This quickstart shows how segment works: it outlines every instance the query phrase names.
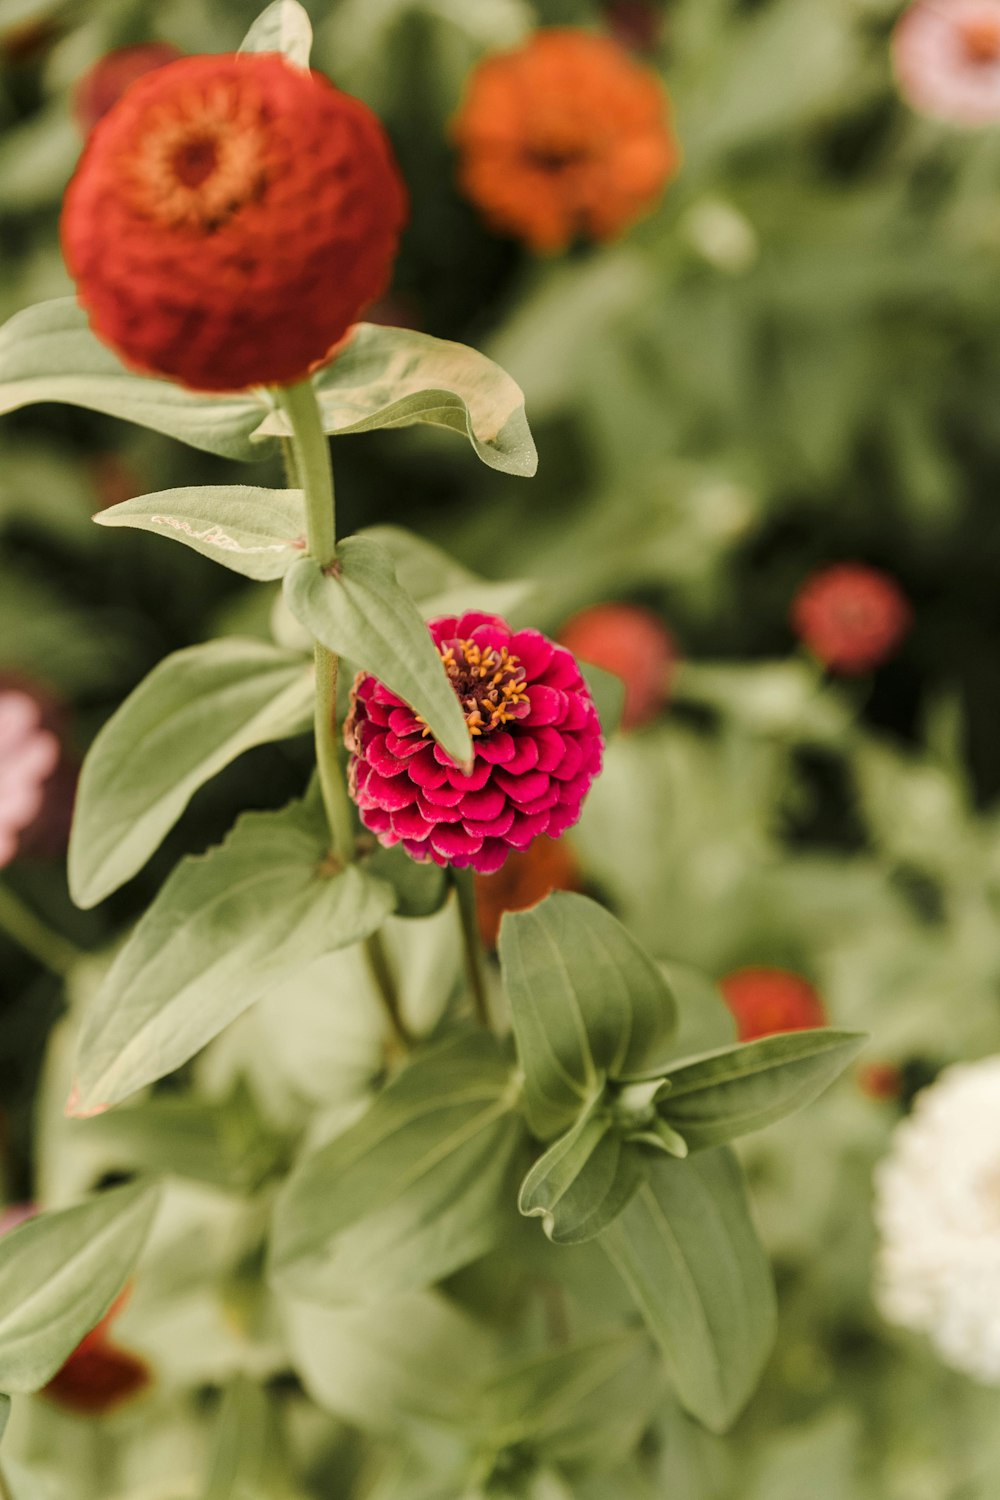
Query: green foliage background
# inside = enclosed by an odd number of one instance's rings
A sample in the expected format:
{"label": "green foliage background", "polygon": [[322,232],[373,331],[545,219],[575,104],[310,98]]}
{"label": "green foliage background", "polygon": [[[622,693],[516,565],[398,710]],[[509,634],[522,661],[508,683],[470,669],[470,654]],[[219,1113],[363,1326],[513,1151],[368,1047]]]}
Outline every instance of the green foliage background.
{"label": "green foliage background", "polygon": [[[576,0],[309,0],[317,65],[383,114],[410,184],[414,208],[393,294],[393,319],[485,349],[522,385],[542,463],[532,483],[476,465],[465,445],[429,429],[346,437],[335,445],[343,530],[394,522],[431,537],[488,579],[528,578],[535,587],[523,613],[547,630],[590,601],[627,597],[656,607],[679,637],[686,660],[672,711],[653,727],[615,740],[574,841],[589,883],[683,987],[689,968],[714,978],[744,963],[786,964],[817,983],[835,1026],[871,1032],[868,1059],[899,1064],[910,1092],[951,1061],[999,1051],[1000,661],[997,399],[1000,394],[1000,132],[956,132],[910,114],[893,89],[886,44],[900,5],[879,0],[673,0],[654,56],[672,96],[685,164],[658,212],[618,244],[541,262],[489,233],[456,191],[447,124],[475,58],[545,22],[602,26],[605,9]],[[349,955],[233,1028],[192,1066],[201,1119],[153,1117],[146,1140],[113,1116],[87,1125],[60,1119],[75,1011],[25,957],[2,943],[0,1046],[7,1196],[59,1204],[136,1164],[180,1170],[168,1224],[153,1243],[121,1332],[160,1372],[158,1393],[98,1429],[40,1405],[19,1458],[51,1475],[53,1496],[348,1495],[374,1500],[446,1500],[451,1450],[437,1427],[368,1449],[357,1431],[393,1428],[393,1401],[454,1400],[488,1357],[489,1330],[450,1327],[464,1298],[489,1304],[502,1327],[507,1268],[487,1260],[458,1275],[455,1302],[404,1290],[378,1336],[404,1347],[401,1365],[352,1318],[328,1310],[292,1323],[300,1374],[322,1414],[289,1388],[282,1340],[256,1296],[254,1211],[228,1189],[239,1170],[250,1188],[273,1172],[283,1128],[315,1109],[327,1135],[357,1110],[378,1057],[362,975],[343,978]],[[593,1341],[594,1389],[628,1378],[636,1388],[581,1415],[583,1429],[612,1409],[649,1428],[643,1461],[602,1476],[563,1433],[572,1479],[510,1477],[510,1495],[759,1500],[989,1500],[1000,1482],[996,1394],[944,1371],[921,1345],[886,1329],[871,1306],[870,1176],[900,1108],[865,1096],[851,1071],[816,1106],[742,1145],[764,1240],[778,1269],[779,1340],[759,1391],[732,1434],[718,1439],[694,1426],[649,1372]],[[246,482],[246,469],[110,420],[55,406],[19,413],[0,430],[0,666],[43,680],[69,705],[78,750],[161,657],[226,631],[268,637],[271,594],[157,538],[93,528],[88,515],[111,499],[185,484]],[[0,317],[71,290],[57,252],[56,207],[81,145],[68,103],[75,78],[109,47],[158,36],[192,52],[235,48],[258,8],[254,0],[0,0],[0,40],[38,18],[54,27],[44,46],[0,61]],[[101,951],[143,910],[177,858],[218,841],[241,808],[277,808],[303,788],[311,752],[303,739],[251,750],[197,796],[153,863],[94,912],[74,910],[58,865],[24,862],[7,873],[22,895],[83,945]],[[786,613],[797,584],[818,563],[860,557],[894,573],[915,605],[915,627],[899,656],[867,685],[822,683],[794,648]],[[442,931],[397,932],[412,1014],[431,1014],[445,984]],[[545,1390],[494,1393],[498,1411],[545,1412]],[[623,1417],[599,1437],[606,1453],[628,1452],[635,1433]],[[331,1023],[326,995],[335,967],[351,1000]],[[581,1252],[580,1300],[607,1295]],[[726,1016],[713,1010],[715,1033],[692,1046],[726,1041]],[[277,466],[262,464],[253,482],[280,485]]]}

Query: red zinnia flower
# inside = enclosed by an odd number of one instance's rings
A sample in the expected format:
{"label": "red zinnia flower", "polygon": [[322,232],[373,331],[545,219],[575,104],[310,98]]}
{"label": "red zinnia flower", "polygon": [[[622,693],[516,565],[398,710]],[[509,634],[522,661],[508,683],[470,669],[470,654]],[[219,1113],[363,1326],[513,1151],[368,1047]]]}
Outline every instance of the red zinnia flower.
{"label": "red zinnia flower", "polygon": [[826,1015],[822,1000],[814,988],[802,977],[783,969],[764,967],[749,967],[731,973],[719,980],[719,988],[737,1023],[739,1041],[744,1042],[776,1033],[826,1026]]}
{"label": "red zinnia flower", "polygon": [[43,809],[46,787],[60,761],[60,745],[58,736],[45,726],[42,707],[35,696],[20,686],[0,683],[0,867],[9,864],[17,854],[22,836],[36,821]]}
{"label": "red zinnia flower", "polygon": [[496,947],[500,925],[504,912],[524,910],[538,903],[554,890],[578,891],[581,887],[581,871],[568,841],[539,837],[523,852],[512,851],[502,869],[488,874],[475,874],[475,890],[478,924],[483,943],[489,950]]}
{"label": "red zinnia flower", "polygon": [[467,776],[430,737],[420,717],[372,676],[362,673],[355,680],[345,737],[352,754],[349,780],[364,823],[385,845],[400,843],[414,858],[487,872],[500,868],[511,849],[525,849],[540,835],[557,836],[578,820],[584,796],[601,768],[603,741],[595,708],[573,655],[534,630],[514,631],[497,616],[473,612],[434,620],[429,627],[466,714],[473,737],[474,766]]}
{"label": "red zinnia flower", "polygon": [[130,85],[145,74],[176,60],[182,56],[178,48],[164,42],[151,42],[117,49],[100,58],[79,80],[73,98],[73,109],[78,123],[85,135],[111,109]]}
{"label": "red zinnia flower", "polygon": [[677,658],[676,644],[669,630],[652,611],[629,604],[602,604],[585,609],[573,616],[561,629],[558,639],[577,657],[614,674],[625,683],[625,695],[621,724],[623,730],[635,728],[654,719],[666,703]]}
{"label": "red zinnia flower", "polygon": [[679,166],[680,152],[669,125],[667,97],[659,78],[612,40],[568,27],[539,30],[517,49],[487,58],[474,70],[452,132],[461,153],[460,179],[463,189],[497,228],[514,235],[539,252],[562,250],[579,235],[602,241],[614,237],[652,207]]}
{"label": "red zinnia flower", "polygon": [[185,58],[140,77],[94,129],[65,199],[61,231],[65,257],[94,330],[135,367],[206,391],[296,382],[325,357],[387,284],[406,210],[406,196],[382,127],[365,105],[275,54]]}
{"label": "red zinnia flower", "polygon": [[892,40],[893,65],[901,91],[910,106],[919,112],[962,126],[986,125],[1000,120],[1000,0],[918,0],[898,21]]}
{"label": "red zinnia flower", "polygon": [[911,608],[893,578],[865,564],[845,563],[825,568],[808,578],[793,601],[791,616],[794,630],[816,657],[832,671],[848,674],[862,673],[878,666],[893,653],[905,635],[911,623]]}

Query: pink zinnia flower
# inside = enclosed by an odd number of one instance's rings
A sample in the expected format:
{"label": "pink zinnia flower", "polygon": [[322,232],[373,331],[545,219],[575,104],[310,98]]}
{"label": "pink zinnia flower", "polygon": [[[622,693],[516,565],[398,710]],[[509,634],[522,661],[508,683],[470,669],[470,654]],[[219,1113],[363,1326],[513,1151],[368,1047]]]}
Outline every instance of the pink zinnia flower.
{"label": "pink zinnia flower", "polygon": [[893,64],[901,92],[911,107],[919,112],[962,126],[978,126],[1000,121],[1000,0],[918,0],[898,21],[892,40]]}
{"label": "pink zinnia flower", "polygon": [[882,664],[896,649],[910,627],[911,608],[895,581],[879,570],[859,563],[844,563],[822,569],[808,578],[793,601],[791,615],[794,630],[813,654],[830,670],[848,675],[866,672]]}
{"label": "pink zinnia flower", "polygon": [[350,785],[365,825],[385,845],[400,843],[414,858],[487,872],[500,868],[511,849],[525,850],[539,835],[558,836],[578,820],[584,797],[602,765],[603,742],[597,713],[574,656],[534,630],[515,631],[497,616],[473,612],[434,620],[428,625],[462,705],[473,737],[474,764],[467,776],[429,736],[423,721],[375,678],[362,672],[355,681],[345,737],[351,751]]}
{"label": "pink zinnia flower", "polygon": [[0,687],[0,867],[9,864],[16,855],[21,835],[35,820],[42,809],[45,785],[55,770],[60,757],[60,746],[57,736],[44,726],[41,707],[34,697],[19,688]]}
{"label": "pink zinnia flower", "polygon": [[666,704],[678,656],[675,640],[660,618],[651,610],[625,603],[607,603],[589,607],[572,616],[559,632],[559,639],[574,655],[619,677],[626,687],[620,727],[624,730],[636,728],[656,718]]}

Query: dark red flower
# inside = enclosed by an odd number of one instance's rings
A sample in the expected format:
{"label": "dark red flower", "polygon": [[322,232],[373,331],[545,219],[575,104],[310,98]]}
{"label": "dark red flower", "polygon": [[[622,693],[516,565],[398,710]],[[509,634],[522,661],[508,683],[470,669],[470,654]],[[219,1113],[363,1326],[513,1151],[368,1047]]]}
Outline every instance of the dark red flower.
{"label": "dark red flower", "polygon": [[664,15],[655,0],[606,0],[605,13],[608,27],[615,40],[627,47],[638,52],[652,53],[659,44]]}
{"label": "dark red flower", "polygon": [[678,654],[674,637],[654,612],[631,604],[611,603],[586,608],[575,615],[560,629],[559,640],[577,657],[614,674],[625,683],[625,695],[621,724],[624,730],[635,728],[654,719],[666,704]]}
{"label": "dark red flower", "polygon": [[538,903],[554,890],[579,891],[582,883],[580,867],[568,839],[553,840],[547,837],[539,837],[523,852],[512,852],[501,869],[489,874],[475,874],[475,891],[478,923],[482,941],[489,950],[496,947],[502,916],[507,911],[522,911]]}
{"label": "dark red flower", "polygon": [[827,1022],[824,1004],[814,987],[799,975],[778,968],[762,967],[748,967],[728,974],[719,981],[719,986],[727,1005],[735,1018],[740,1041],[748,1041],[776,1033],[824,1026]]}
{"label": "dark red flower", "polygon": [[878,666],[893,654],[910,627],[912,613],[908,602],[893,579],[875,568],[859,563],[842,563],[819,571],[807,579],[793,601],[791,612],[793,628],[812,653],[830,670],[847,675],[863,673]]}
{"label": "dark red flower", "polygon": [[474,765],[467,776],[429,736],[423,721],[374,677],[361,673],[355,681],[345,736],[351,755],[349,781],[364,824],[386,845],[400,843],[414,858],[487,872],[499,869],[512,849],[524,850],[539,836],[556,837],[579,819],[583,799],[602,764],[603,742],[597,713],[574,657],[535,630],[515,631],[497,616],[473,612],[437,619],[428,625],[463,707],[473,736]]}
{"label": "dark red flower", "polygon": [[62,221],[63,251],[94,330],[132,366],[204,390],[228,390],[298,381],[330,352],[388,281],[406,211],[406,195],[382,126],[365,105],[275,54],[183,58],[140,77],[92,131],[65,200]]}
{"label": "dark red flower", "polygon": [[516,49],[485,58],[472,73],[452,133],[461,154],[460,185],[493,225],[542,252],[561,251],[579,236],[602,241],[615,237],[654,206],[679,165],[680,151],[669,124],[667,96],[659,77],[612,40],[579,29],[554,27],[536,32]]}
{"label": "dark red flower", "polygon": [[116,1408],[148,1387],[152,1380],[151,1370],[143,1360],[114,1343],[110,1336],[111,1327],[123,1309],[129,1294],[127,1287],[120,1295],[104,1318],[81,1342],[49,1383],[44,1387],[43,1394],[61,1406],[83,1415],[102,1415]]}
{"label": "dark red flower", "polygon": [[178,48],[164,42],[150,42],[116,49],[97,60],[79,80],[73,96],[73,110],[81,130],[87,135],[97,122],[106,115],[130,85],[145,74],[176,60],[182,56]]}

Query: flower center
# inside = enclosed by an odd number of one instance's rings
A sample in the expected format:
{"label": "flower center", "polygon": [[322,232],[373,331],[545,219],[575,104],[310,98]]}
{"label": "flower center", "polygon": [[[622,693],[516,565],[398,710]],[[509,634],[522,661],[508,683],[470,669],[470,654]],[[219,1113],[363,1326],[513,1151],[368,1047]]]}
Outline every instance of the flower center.
{"label": "flower center", "polygon": [[187,227],[210,234],[247,203],[260,198],[267,184],[266,161],[268,137],[255,92],[221,82],[210,91],[192,90],[153,111],[123,165],[136,210],[155,221],[171,227]]}
{"label": "flower center", "polygon": [[961,28],[962,44],[967,58],[971,63],[987,65],[1000,61],[1000,20],[992,17],[984,17],[977,20],[969,20]]}
{"label": "flower center", "polygon": [[439,650],[449,678],[462,705],[470,733],[474,737],[483,735],[510,721],[525,717],[530,706],[526,689],[526,673],[518,657],[509,653],[507,648],[481,647],[472,640],[456,638],[440,644]]}

